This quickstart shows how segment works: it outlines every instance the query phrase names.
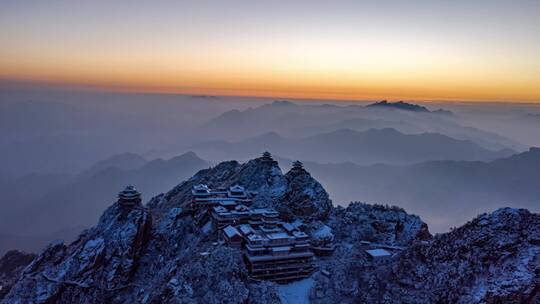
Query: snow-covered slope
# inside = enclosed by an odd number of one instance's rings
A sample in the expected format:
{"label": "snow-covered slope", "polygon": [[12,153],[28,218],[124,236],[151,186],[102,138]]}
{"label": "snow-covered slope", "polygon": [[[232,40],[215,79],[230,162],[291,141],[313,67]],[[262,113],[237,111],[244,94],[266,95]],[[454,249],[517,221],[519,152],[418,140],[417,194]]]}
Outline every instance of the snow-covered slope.
{"label": "snow-covered slope", "polygon": [[502,208],[492,213],[479,216],[465,225],[448,233],[435,236],[430,242],[417,242],[399,254],[386,265],[374,267],[359,250],[337,250],[334,260],[328,268],[332,270],[332,279],[319,275],[315,276],[316,283],[311,294],[312,303],[327,303],[331,302],[350,303],[522,303],[540,303],[540,215],[531,213],[523,209]]}

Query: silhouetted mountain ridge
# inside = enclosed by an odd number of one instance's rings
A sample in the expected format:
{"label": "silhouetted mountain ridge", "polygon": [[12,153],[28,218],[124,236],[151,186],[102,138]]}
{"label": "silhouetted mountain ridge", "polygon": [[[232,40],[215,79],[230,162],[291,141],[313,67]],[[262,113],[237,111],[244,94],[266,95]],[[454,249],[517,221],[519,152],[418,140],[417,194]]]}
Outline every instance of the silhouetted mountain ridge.
{"label": "silhouetted mountain ridge", "polygon": [[528,151],[488,162],[474,161],[429,161],[403,166],[382,164],[367,166],[361,166],[349,163],[335,164],[322,164],[311,162],[305,162],[305,166],[328,188],[334,201],[344,204],[359,197],[371,202],[397,204],[422,215],[435,231],[445,231],[451,227],[464,222],[473,215],[505,206],[527,208],[534,212],[540,212],[540,189],[537,184],[540,179],[540,148],[532,148]]}
{"label": "silhouetted mountain ridge", "polygon": [[[431,112],[426,108],[418,105],[403,103],[386,103],[386,106],[343,105],[333,105],[299,104],[288,102],[275,102],[257,107],[253,107],[242,111],[234,110],[229,111],[201,125],[195,132],[207,141],[211,140],[230,141],[237,142],[269,132],[276,132],[284,137],[300,138],[314,136],[321,133],[335,131],[342,128],[347,128],[359,131],[365,131],[372,128],[394,128],[403,133],[439,133],[457,139],[473,141],[490,150],[498,150],[508,148],[515,150],[524,148],[522,145],[499,135],[463,124],[459,116],[453,115],[447,110],[439,110]],[[434,113],[439,115],[425,115]],[[413,110],[400,110],[402,108]]]}
{"label": "silhouetted mountain ridge", "polygon": [[146,164],[147,162],[144,158],[137,154],[133,153],[124,153],[115,155],[114,155],[104,160],[100,161],[93,165],[88,169],[84,171],[80,174],[79,178],[84,177],[88,177],[93,175],[103,170],[110,168],[117,168],[123,170],[131,170],[139,168]]}
{"label": "silhouetted mountain ridge", "polygon": [[423,112],[428,113],[430,112],[426,107],[401,101],[395,102],[389,102],[385,100],[378,102],[368,105],[367,106],[367,107],[376,108],[387,108],[403,110],[418,112]]}
{"label": "silhouetted mountain ridge", "polygon": [[391,128],[383,129],[370,129],[366,131],[357,131],[349,129],[341,129],[330,132],[303,138],[285,138],[273,131],[262,135],[237,142],[213,141],[199,144],[190,148],[204,157],[210,159],[218,159],[229,158],[246,159],[258,154],[262,151],[271,150],[282,157],[324,163],[349,161],[359,164],[387,163],[392,164],[405,164],[431,160],[490,160],[511,155],[514,151],[509,150],[491,151],[467,140],[457,140],[447,136],[435,133],[405,134]]}

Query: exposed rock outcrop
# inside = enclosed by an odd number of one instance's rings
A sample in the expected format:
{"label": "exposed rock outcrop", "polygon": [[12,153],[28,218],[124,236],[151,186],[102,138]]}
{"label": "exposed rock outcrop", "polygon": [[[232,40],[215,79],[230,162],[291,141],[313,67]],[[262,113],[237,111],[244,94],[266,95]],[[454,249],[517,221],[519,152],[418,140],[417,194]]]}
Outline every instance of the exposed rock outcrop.
{"label": "exposed rock outcrop", "polygon": [[348,243],[357,243],[361,241],[367,241],[379,243],[398,245],[405,245],[409,244],[415,240],[427,240],[431,238],[427,225],[418,216],[408,214],[401,208],[394,206],[373,205],[357,202],[353,202],[346,208],[339,207],[334,209],[332,216],[329,220],[329,224],[333,230],[337,238]]}
{"label": "exposed rock outcrop", "polygon": [[401,252],[386,265],[373,266],[362,251],[357,248],[358,243],[352,243],[350,248],[338,250],[328,268],[332,270],[332,278],[318,275],[310,298],[313,303],[341,302],[346,303],[540,303],[540,215],[531,213],[523,209],[504,208],[489,214],[482,215],[463,226],[448,233],[438,235],[430,242],[418,242]]}
{"label": "exposed rock outcrop", "polygon": [[540,215],[531,213],[524,209],[502,208],[490,214],[483,214],[465,225],[449,233],[438,235],[429,244],[412,246],[398,257],[384,276],[377,294],[370,294],[373,298],[398,300],[404,303],[540,303]]}
{"label": "exposed rock outcrop", "polygon": [[[378,267],[374,267],[365,252],[370,247],[362,243],[366,242],[396,246],[407,246],[416,241],[426,240],[432,238],[426,224],[417,216],[407,214],[403,209],[394,206],[372,205],[353,201],[347,208],[338,207],[334,208],[327,222],[333,233],[335,241],[339,245],[330,260],[321,265],[322,269],[328,271],[328,275],[323,275],[319,273],[314,276],[315,283],[310,295],[311,303],[363,303],[360,299],[365,299],[364,294],[377,287],[376,275]],[[380,303],[367,301],[366,303]],[[401,303],[398,301],[390,303]]]}
{"label": "exposed rock outcrop", "polygon": [[25,269],[19,282],[15,285],[6,298],[5,302],[70,303],[109,302],[118,291],[130,287],[132,283],[132,278],[137,266],[151,226],[151,222],[148,212],[141,207],[130,209],[125,208],[115,203],[102,215],[97,226],[82,233],[78,240],[68,246],[60,242],[51,244]]}
{"label": "exposed rock outcrop", "polygon": [[328,194],[319,182],[316,180],[299,163],[285,174],[288,186],[284,194],[278,204],[278,210],[290,220],[297,218],[310,221],[313,220],[326,220],[332,209],[332,202],[329,198]]}
{"label": "exposed rock outcrop", "polygon": [[27,253],[15,250],[7,252],[0,260],[0,300],[4,298],[18,278],[21,273],[26,266],[35,258],[35,254]]}

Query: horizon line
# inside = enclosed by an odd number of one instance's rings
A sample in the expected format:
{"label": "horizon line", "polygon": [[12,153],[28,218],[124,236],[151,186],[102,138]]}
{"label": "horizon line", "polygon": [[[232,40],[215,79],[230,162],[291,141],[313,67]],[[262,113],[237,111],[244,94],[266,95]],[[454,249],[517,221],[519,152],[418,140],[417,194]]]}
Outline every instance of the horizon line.
{"label": "horizon line", "polygon": [[[178,95],[208,97],[231,97],[250,98],[273,99],[286,99],[308,101],[360,102],[375,102],[385,100],[391,102],[402,101],[406,102],[433,103],[474,104],[512,104],[540,106],[540,100],[510,100],[472,99],[450,98],[435,97],[429,98],[411,98],[391,96],[384,97],[378,96],[351,96],[351,94],[344,94],[322,93],[320,95],[307,93],[279,92],[261,89],[257,90],[241,89],[211,88],[176,89],[172,88],[149,88],[137,87],[126,85],[107,85],[73,82],[64,82],[44,80],[26,79],[17,79],[0,77],[0,87],[7,86],[11,89],[21,89],[27,86],[32,86],[35,88],[70,91],[71,90],[87,91],[101,93],[149,94],[162,95]],[[256,94],[252,92],[266,92],[262,94]]]}

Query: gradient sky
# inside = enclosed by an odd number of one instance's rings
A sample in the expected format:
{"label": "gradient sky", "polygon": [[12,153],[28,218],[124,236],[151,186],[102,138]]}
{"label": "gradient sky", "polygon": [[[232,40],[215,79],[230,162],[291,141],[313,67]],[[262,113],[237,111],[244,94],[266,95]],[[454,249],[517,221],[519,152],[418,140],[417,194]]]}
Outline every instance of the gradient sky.
{"label": "gradient sky", "polygon": [[108,89],[211,94],[354,99],[380,99],[527,101],[540,102],[540,1],[436,1],[144,1],[61,1],[1,0],[0,5],[0,79],[85,85]]}

